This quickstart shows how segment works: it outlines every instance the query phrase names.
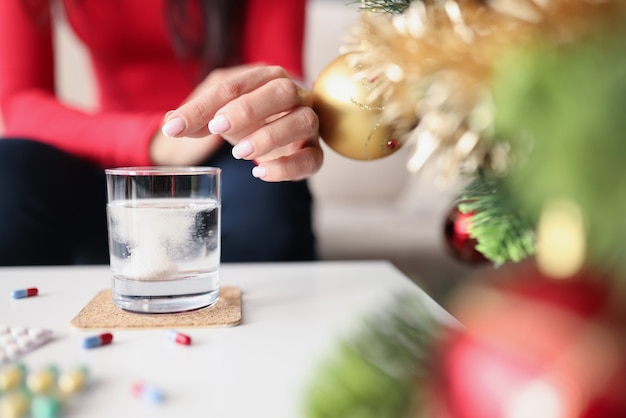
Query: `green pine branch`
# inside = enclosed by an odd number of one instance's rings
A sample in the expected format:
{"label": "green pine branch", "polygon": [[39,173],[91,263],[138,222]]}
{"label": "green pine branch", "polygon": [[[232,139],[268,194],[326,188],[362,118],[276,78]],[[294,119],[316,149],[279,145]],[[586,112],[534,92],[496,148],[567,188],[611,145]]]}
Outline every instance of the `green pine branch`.
{"label": "green pine branch", "polygon": [[334,357],[327,359],[317,371],[308,393],[305,406],[307,417],[312,418],[410,418],[418,397],[416,382],[426,378],[432,358],[432,347],[443,328],[441,322],[436,321],[420,297],[413,295],[403,295],[398,297],[390,307],[380,315],[369,318],[355,336],[340,343]]}
{"label": "green pine branch", "polygon": [[459,210],[464,213],[474,212],[469,230],[470,236],[478,241],[476,249],[498,266],[508,261],[517,262],[535,253],[535,238],[533,224],[522,216],[514,205],[507,191],[503,180],[489,177],[481,172],[460,194]]}
{"label": "green pine branch", "polygon": [[361,4],[360,9],[363,11],[378,12],[394,14],[401,14],[408,8],[410,4],[413,0],[356,0],[347,4]]}

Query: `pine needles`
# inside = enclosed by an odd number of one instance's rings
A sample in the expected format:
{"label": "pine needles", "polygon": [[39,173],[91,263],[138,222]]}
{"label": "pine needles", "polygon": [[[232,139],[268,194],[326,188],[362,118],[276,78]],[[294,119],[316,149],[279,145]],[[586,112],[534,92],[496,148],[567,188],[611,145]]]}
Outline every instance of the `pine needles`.
{"label": "pine needles", "polygon": [[535,252],[535,240],[533,224],[519,213],[506,190],[506,185],[503,180],[489,177],[481,172],[460,194],[459,210],[464,213],[474,212],[471,219],[470,236],[478,241],[476,249],[498,266],[508,261],[518,262]]}

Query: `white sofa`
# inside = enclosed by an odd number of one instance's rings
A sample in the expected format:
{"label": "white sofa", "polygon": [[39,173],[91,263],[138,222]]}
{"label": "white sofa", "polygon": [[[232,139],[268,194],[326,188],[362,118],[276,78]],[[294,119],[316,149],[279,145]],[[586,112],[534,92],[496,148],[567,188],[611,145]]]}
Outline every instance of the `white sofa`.
{"label": "white sofa", "polygon": [[[326,147],[324,167],[310,180],[315,199],[314,220],[321,258],[328,260],[367,259],[388,259],[411,277],[420,282],[435,296],[472,269],[449,257],[443,247],[443,218],[457,188],[454,184],[443,188],[434,186],[430,176],[410,174],[404,166],[412,149],[403,149],[381,160],[366,162],[343,158]],[[308,81],[312,82],[326,64],[337,56],[348,32],[359,17],[358,4],[348,4],[342,0],[310,0],[308,16],[305,59]],[[58,83],[62,97],[73,105],[90,107],[94,96],[91,77],[83,48],[66,27],[62,27],[57,34],[57,41],[63,45],[59,59]]]}

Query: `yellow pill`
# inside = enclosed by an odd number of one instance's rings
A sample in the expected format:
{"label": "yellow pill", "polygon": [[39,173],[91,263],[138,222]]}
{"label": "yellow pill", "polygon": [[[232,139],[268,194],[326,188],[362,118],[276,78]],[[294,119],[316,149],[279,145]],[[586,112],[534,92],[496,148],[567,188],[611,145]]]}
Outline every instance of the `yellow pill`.
{"label": "yellow pill", "polygon": [[58,385],[59,389],[63,394],[68,395],[73,394],[81,390],[85,386],[87,378],[88,372],[85,367],[81,367],[71,372],[63,374],[59,379]]}
{"label": "yellow pill", "polygon": [[23,384],[27,372],[25,364],[18,363],[10,366],[1,372],[0,373],[0,391],[9,391],[18,387]]}
{"label": "yellow pill", "polygon": [[27,386],[30,391],[34,393],[46,393],[53,389],[58,376],[58,371],[55,367],[51,366],[43,370],[33,373],[29,374],[27,378]]}
{"label": "yellow pill", "polygon": [[29,399],[23,391],[17,390],[5,394],[0,400],[0,417],[5,418],[22,418],[28,413],[29,407]]}

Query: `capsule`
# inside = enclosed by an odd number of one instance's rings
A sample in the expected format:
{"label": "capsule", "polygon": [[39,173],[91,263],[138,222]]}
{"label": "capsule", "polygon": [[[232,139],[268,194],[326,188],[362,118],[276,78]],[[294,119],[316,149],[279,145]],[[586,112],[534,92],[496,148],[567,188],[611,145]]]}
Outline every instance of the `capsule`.
{"label": "capsule", "polygon": [[86,383],[88,375],[88,369],[85,367],[80,367],[72,371],[65,373],[61,375],[58,381],[58,387],[61,392],[65,395],[71,395],[76,393],[83,389]]}
{"label": "capsule", "polygon": [[28,388],[32,393],[36,393],[41,394],[49,392],[54,388],[59,374],[58,368],[55,366],[50,366],[46,368],[37,372],[31,373],[27,376],[26,384]]}
{"label": "capsule", "polygon": [[191,344],[191,337],[185,334],[179,332],[175,330],[169,330],[167,333],[167,337],[169,340],[174,342],[178,344],[187,346]]}
{"label": "capsule", "polygon": [[28,394],[22,390],[16,390],[0,397],[0,417],[5,418],[24,418],[28,412],[30,401]]}
{"label": "capsule", "polygon": [[0,372],[0,391],[9,391],[17,388],[21,386],[25,381],[27,373],[27,367],[22,363],[14,364]]}
{"label": "capsule", "polygon": [[158,404],[164,402],[164,395],[162,391],[158,388],[151,385],[146,384],[142,382],[137,382],[132,385],[132,390],[133,396],[137,398],[153,404]]}
{"label": "capsule", "polygon": [[38,295],[38,288],[34,287],[32,288],[21,289],[13,290],[12,293],[12,298],[14,299],[18,299],[30,297]]}
{"label": "capsule", "polygon": [[114,336],[110,333],[105,333],[93,336],[85,338],[82,342],[83,348],[89,349],[106,345],[111,344]]}
{"label": "capsule", "polygon": [[61,399],[57,397],[48,395],[36,395],[33,399],[31,403],[31,414],[33,418],[57,418],[61,417],[62,413],[63,403]]}

